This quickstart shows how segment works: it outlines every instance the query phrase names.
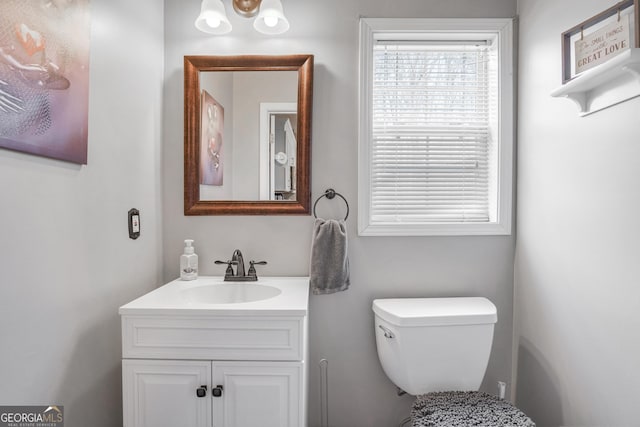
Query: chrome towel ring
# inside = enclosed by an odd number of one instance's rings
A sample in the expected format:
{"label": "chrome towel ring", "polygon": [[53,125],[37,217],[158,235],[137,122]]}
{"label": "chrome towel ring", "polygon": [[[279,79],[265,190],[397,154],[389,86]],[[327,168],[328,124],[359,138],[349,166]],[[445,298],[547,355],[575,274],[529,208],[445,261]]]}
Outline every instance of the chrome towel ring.
{"label": "chrome towel ring", "polygon": [[330,200],[335,198],[335,196],[338,196],[345,202],[347,210],[346,213],[344,220],[346,221],[348,217],[349,213],[349,205],[345,197],[331,188],[329,188],[320,196],[315,200],[313,207],[313,214],[315,218],[318,218],[316,212],[316,206],[320,200],[324,197],[325,197]]}

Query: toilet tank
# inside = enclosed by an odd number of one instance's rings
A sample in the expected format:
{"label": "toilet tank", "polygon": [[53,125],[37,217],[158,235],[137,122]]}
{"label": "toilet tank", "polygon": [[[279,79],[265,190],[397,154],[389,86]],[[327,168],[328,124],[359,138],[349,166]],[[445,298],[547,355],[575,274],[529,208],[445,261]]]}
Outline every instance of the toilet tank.
{"label": "toilet tank", "polygon": [[378,299],[373,301],[373,310],[375,314],[375,332],[378,356],[385,373],[397,386],[413,396],[436,391],[467,391],[478,390],[486,370],[492,345],[494,326],[497,320],[496,306],[486,298],[478,297],[456,297],[454,298],[414,298]]}

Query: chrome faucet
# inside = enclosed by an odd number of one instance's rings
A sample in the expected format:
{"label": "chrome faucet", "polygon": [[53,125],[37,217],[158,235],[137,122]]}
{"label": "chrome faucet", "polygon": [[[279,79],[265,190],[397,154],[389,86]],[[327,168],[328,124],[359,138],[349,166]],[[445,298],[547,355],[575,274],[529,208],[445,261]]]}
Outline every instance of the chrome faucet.
{"label": "chrome faucet", "polygon": [[[266,265],[267,261],[250,261],[250,268],[246,273],[243,255],[239,249],[236,249],[233,253],[231,261],[222,261],[216,260],[214,264],[226,264],[227,268],[225,272],[224,281],[258,281],[255,265]],[[234,273],[233,265],[237,266]]]}
{"label": "chrome faucet", "polygon": [[243,256],[240,250],[236,249],[233,253],[232,258],[232,262],[236,262],[236,272],[235,276],[238,277],[242,277],[246,276],[246,275]]}

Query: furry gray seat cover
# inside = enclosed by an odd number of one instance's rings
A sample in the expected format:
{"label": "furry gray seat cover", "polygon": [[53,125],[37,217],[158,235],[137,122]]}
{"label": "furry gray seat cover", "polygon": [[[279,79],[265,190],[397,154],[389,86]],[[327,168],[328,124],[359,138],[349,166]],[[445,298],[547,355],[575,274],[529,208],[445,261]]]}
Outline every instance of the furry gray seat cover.
{"label": "furry gray seat cover", "polygon": [[535,423],[522,412],[508,402],[483,392],[436,392],[418,396],[414,403],[411,412],[412,427],[469,427],[473,426],[490,427],[535,427]]}

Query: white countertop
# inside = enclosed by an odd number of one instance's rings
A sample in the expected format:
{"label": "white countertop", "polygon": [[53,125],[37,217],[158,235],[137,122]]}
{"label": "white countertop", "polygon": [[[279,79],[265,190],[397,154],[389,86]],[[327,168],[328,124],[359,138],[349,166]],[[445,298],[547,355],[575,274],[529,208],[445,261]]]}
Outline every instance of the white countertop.
{"label": "white countertop", "polygon": [[[260,277],[257,282],[224,282],[221,276],[203,276],[193,281],[184,281],[177,279],[154,290],[120,307],[119,314],[124,315],[161,315],[206,316],[216,315],[235,316],[247,316],[252,315],[265,316],[302,316],[308,313],[309,287],[309,277]],[[259,285],[266,285],[278,288],[282,292],[278,295],[264,300],[236,303],[219,304],[198,302],[184,296],[186,290],[203,286],[215,286],[221,284],[240,284],[249,283]]]}

